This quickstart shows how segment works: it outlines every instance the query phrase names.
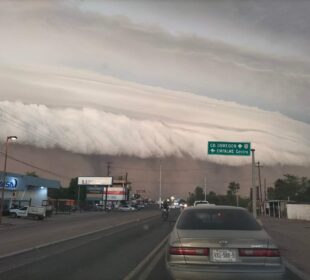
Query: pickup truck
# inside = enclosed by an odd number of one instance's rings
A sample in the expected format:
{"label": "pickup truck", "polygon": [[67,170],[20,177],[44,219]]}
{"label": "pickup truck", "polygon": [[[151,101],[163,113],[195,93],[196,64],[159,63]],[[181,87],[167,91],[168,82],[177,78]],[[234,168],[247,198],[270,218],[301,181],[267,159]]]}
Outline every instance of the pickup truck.
{"label": "pickup truck", "polygon": [[46,207],[30,206],[24,206],[24,207],[17,209],[10,209],[10,216],[13,217],[27,217],[36,218],[39,220],[43,220],[46,216]]}

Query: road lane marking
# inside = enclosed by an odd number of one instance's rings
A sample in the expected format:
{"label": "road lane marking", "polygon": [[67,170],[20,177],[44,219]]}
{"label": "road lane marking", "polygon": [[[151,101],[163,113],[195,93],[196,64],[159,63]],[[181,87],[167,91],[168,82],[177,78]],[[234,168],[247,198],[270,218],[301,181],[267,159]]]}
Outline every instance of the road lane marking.
{"label": "road lane marking", "polygon": [[[125,280],[130,280],[137,279],[142,280],[147,279],[147,278],[149,274],[153,269],[159,261],[163,253],[165,248],[162,248],[167,242],[170,235],[170,232],[147,256],[147,257],[143,259],[144,260],[137,265],[124,279]],[[145,269],[144,268],[149,262],[149,266]]]}
{"label": "road lane marking", "polygon": [[165,245],[154,257],[152,261],[148,264],[146,268],[141,274],[138,278],[140,280],[146,280],[160,260],[163,255],[164,255],[166,249]]}
{"label": "road lane marking", "polygon": [[59,244],[65,242],[89,236],[90,235],[94,235],[98,233],[103,232],[108,230],[126,225],[128,225],[131,223],[140,222],[138,223],[143,223],[150,219],[150,220],[156,217],[158,217],[158,214],[143,218],[141,218],[128,220],[115,225],[113,225],[105,226],[99,229],[89,232],[87,232],[75,235],[62,239],[60,239],[53,241],[37,245],[35,245],[31,247],[16,251],[11,252],[6,254],[0,255],[0,260],[17,255],[30,252],[33,251],[47,247]]}
{"label": "road lane marking", "polygon": [[306,274],[299,269],[288,261],[287,259],[283,258],[283,262],[286,268],[288,268],[291,272],[297,276],[302,280],[309,280],[309,275]]}

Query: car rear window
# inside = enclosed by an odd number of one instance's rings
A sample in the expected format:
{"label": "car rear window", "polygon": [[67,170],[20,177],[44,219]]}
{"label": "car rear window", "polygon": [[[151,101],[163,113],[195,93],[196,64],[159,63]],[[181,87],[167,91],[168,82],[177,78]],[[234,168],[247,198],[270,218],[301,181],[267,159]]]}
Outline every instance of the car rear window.
{"label": "car rear window", "polygon": [[252,216],[249,212],[239,209],[192,209],[184,212],[182,214],[177,225],[177,229],[194,230],[261,230],[261,227],[258,223]]}

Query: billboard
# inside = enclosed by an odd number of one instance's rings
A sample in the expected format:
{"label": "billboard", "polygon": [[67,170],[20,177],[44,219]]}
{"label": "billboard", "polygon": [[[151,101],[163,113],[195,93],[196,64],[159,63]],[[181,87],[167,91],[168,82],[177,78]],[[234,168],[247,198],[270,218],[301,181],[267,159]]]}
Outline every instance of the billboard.
{"label": "billboard", "polygon": [[112,185],[112,177],[78,177],[78,185],[103,185],[108,186]]}
{"label": "billboard", "polygon": [[[125,188],[121,187],[112,187],[108,188],[108,193],[107,200],[110,201],[115,201],[126,200],[126,192]],[[89,187],[87,190],[87,200],[105,200],[106,192],[106,188],[97,188]]]}

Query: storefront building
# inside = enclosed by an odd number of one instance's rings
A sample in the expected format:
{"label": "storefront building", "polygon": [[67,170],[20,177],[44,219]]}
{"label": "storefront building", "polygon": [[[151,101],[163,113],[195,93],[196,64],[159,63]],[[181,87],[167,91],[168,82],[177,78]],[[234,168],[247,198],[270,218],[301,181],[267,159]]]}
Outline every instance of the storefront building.
{"label": "storefront building", "polygon": [[86,200],[95,204],[101,204],[103,205],[106,201],[111,204],[117,205],[122,201],[128,201],[129,197],[129,191],[131,183],[125,180],[120,180],[122,179],[117,180],[113,179],[113,181],[112,186],[105,187],[103,186],[87,186],[87,195]]}
{"label": "storefront building", "polygon": [[4,211],[6,211],[12,207],[19,207],[25,205],[40,206],[44,205],[48,198],[48,189],[60,189],[60,182],[56,180],[52,180],[48,179],[25,175],[12,173],[7,173],[5,180],[5,187],[4,184],[4,177],[2,172],[0,172],[0,190],[2,191],[4,185]]}

